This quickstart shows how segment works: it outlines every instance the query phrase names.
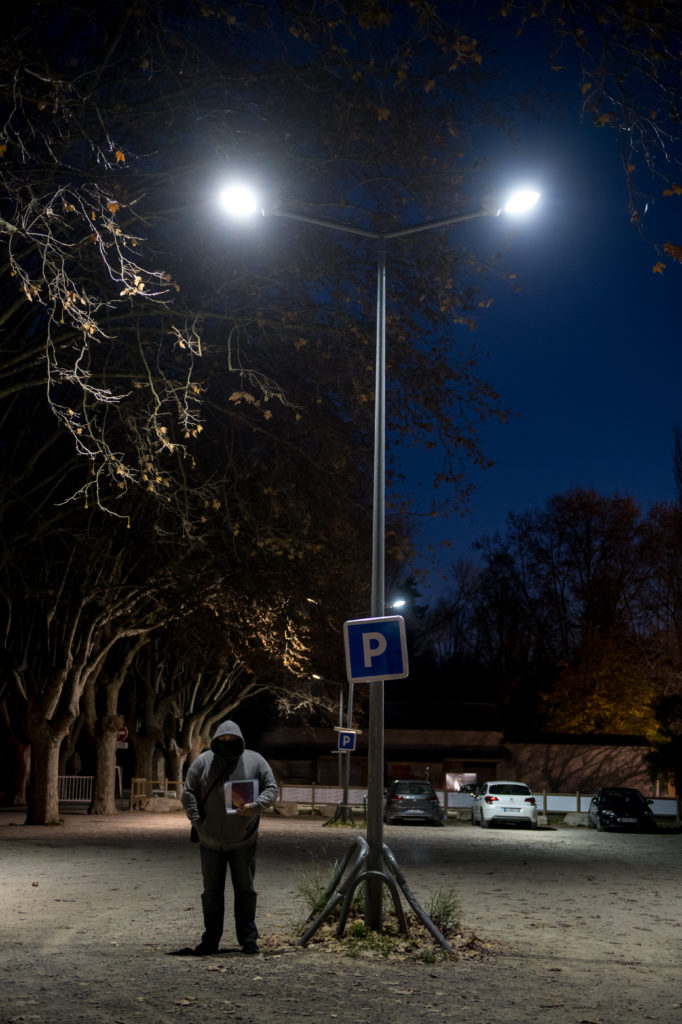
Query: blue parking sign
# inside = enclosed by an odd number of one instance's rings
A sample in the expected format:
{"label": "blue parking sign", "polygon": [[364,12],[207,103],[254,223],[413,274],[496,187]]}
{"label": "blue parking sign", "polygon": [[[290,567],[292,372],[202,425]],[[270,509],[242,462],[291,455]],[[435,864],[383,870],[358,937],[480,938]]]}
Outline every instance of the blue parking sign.
{"label": "blue parking sign", "polygon": [[338,751],[354,752],[356,745],[356,734],[355,730],[339,730],[338,735]]}
{"label": "blue parking sign", "polygon": [[344,623],[344,634],[347,675],[349,682],[367,682],[403,678],[408,675],[408,666],[405,624],[401,615],[376,618],[353,620]]}

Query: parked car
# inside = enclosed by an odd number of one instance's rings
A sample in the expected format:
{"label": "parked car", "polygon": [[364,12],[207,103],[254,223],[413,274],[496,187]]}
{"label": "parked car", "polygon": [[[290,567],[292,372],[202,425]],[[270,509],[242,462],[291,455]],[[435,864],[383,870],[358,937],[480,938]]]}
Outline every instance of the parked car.
{"label": "parked car", "polygon": [[409,779],[411,780],[394,780],[390,785],[387,791],[384,812],[384,822],[391,824],[401,821],[417,821],[439,825],[443,825],[443,812],[436,794],[431,784],[427,781]]}
{"label": "parked car", "polygon": [[498,823],[511,821],[533,828],[537,826],[538,811],[535,799],[529,787],[523,783],[512,781],[499,780],[483,783],[479,788],[473,800],[472,809],[472,823],[485,827]]}
{"label": "parked car", "polygon": [[645,798],[639,790],[626,787],[606,787],[601,789],[593,796],[588,809],[588,825],[601,831],[611,829],[649,831],[656,831],[656,822],[650,807],[653,801]]}

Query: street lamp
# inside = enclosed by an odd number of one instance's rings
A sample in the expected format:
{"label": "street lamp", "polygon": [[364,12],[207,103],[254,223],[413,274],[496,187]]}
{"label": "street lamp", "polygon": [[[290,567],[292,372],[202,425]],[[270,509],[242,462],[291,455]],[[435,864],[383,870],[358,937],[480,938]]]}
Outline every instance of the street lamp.
{"label": "street lamp", "polygon": [[[337,806],[334,816],[327,824],[339,821],[345,823],[354,821],[352,809],[349,803],[350,775],[350,759],[351,753],[350,749],[343,749],[339,746],[337,752],[339,759],[339,787],[342,791],[341,801]],[[328,679],[314,672],[311,677],[316,681],[329,682],[340,686],[339,701],[339,732],[358,732],[353,729],[353,708],[354,686],[353,682],[348,682],[347,721],[344,727],[344,694],[343,685]]]}
{"label": "street lamp", "polygon": [[513,215],[526,213],[536,204],[540,197],[539,193],[533,189],[522,189],[511,194],[507,200],[503,208],[503,212]]}
{"label": "street lamp", "polygon": [[[376,359],[375,370],[374,451],[371,595],[371,618],[377,618],[385,615],[385,517],[386,331],[386,244],[395,239],[484,217],[525,213],[536,204],[540,196],[533,188],[526,188],[511,195],[502,207],[487,206],[387,232],[370,230],[345,223],[288,211],[279,206],[266,210],[261,207],[255,195],[246,185],[236,183],[226,187],[221,194],[221,203],[230,216],[244,219],[259,213],[318,226],[346,234],[364,237],[377,243]],[[384,681],[375,681],[370,684],[368,759],[367,843],[369,848],[367,870],[372,873],[367,878],[365,924],[376,931],[381,930],[382,916],[383,813],[384,729]]]}
{"label": "street lamp", "polygon": [[222,206],[231,217],[242,219],[251,217],[258,212],[257,196],[248,186],[237,184],[231,184],[222,191],[220,197]]}

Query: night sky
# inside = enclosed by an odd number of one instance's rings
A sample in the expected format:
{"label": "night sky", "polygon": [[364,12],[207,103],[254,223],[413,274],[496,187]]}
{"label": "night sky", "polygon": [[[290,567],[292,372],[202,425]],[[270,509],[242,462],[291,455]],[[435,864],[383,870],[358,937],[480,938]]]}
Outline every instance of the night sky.
{"label": "night sky", "polygon": [[[486,154],[489,169],[504,183],[533,182],[543,197],[530,218],[512,223],[491,219],[453,228],[453,246],[461,239],[483,251],[503,250],[505,267],[518,273],[519,292],[500,282],[488,281],[483,289],[496,300],[491,309],[481,311],[473,338],[483,355],[478,370],[498,391],[511,416],[505,425],[494,422],[482,425],[486,453],[496,464],[486,472],[470,471],[477,487],[466,516],[431,521],[426,540],[436,547],[436,567],[423,591],[432,599],[445,589],[448,568],[459,558],[477,558],[470,544],[483,535],[505,529],[507,514],[542,507],[549,496],[576,487],[592,487],[604,494],[631,494],[646,512],[651,504],[675,498],[672,464],[673,426],[682,420],[680,397],[682,366],[678,308],[682,277],[682,267],[668,257],[663,275],[652,271],[660,256],[630,222],[620,140],[616,132],[581,121],[579,83],[575,68],[556,74],[548,70],[545,50],[530,42],[504,50],[517,86],[536,82],[552,96],[540,114],[522,118],[516,147],[499,145]],[[662,240],[682,240],[682,196],[659,200],[646,217],[653,223],[668,225]],[[410,463],[407,490],[427,481],[416,460]],[[437,549],[445,539],[452,547]]]}

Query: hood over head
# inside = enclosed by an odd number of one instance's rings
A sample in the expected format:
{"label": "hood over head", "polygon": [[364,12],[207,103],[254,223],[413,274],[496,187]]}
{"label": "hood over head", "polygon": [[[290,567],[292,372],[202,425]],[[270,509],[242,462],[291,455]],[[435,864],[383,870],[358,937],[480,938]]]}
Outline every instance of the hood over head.
{"label": "hood over head", "polygon": [[240,728],[235,722],[228,720],[221,723],[217,728],[211,742],[211,749],[214,754],[227,760],[238,760],[245,748],[245,742]]}

